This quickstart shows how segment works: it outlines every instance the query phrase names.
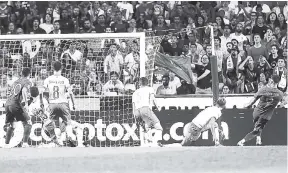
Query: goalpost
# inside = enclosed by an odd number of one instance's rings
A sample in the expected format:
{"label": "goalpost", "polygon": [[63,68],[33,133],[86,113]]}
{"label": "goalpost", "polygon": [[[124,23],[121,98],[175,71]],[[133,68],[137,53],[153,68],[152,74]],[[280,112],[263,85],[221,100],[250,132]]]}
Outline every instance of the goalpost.
{"label": "goalpost", "polygon": [[[132,112],[132,102],[131,95],[139,78],[145,76],[152,80],[154,64],[154,51],[160,42],[155,42],[153,39],[145,38],[145,33],[104,33],[100,34],[67,34],[59,35],[55,34],[27,35],[0,35],[0,63],[1,87],[7,90],[1,90],[1,102],[5,103],[9,90],[9,86],[18,78],[22,68],[30,66],[32,70],[31,79],[40,89],[45,78],[53,74],[52,62],[56,60],[61,61],[63,68],[62,75],[68,78],[73,86],[73,91],[75,95],[76,111],[72,111],[72,119],[82,124],[84,128],[83,133],[83,139],[88,142],[91,146],[103,147],[130,146],[140,146],[140,135],[135,123]],[[51,140],[41,129],[40,119],[32,117],[33,124],[29,142],[33,145],[38,145],[41,143],[46,143]],[[110,72],[115,71],[120,74],[119,80],[123,83],[125,92],[109,87],[107,83],[110,79]],[[0,117],[0,146],[3,142],[5,133],[4,128],[5,113],[2,106]],[[17,146],[22,140],[23,128],[15,132],[11,142],[13,146]],[[106,59],[114,51],[109,48],[116,44],[117,51],[116,54],[117,58]],[[104,84],[108,89],[103,91]],[[144,47],[149,47],[147,51]],[[122,55],[123,61],[120,60]]]}

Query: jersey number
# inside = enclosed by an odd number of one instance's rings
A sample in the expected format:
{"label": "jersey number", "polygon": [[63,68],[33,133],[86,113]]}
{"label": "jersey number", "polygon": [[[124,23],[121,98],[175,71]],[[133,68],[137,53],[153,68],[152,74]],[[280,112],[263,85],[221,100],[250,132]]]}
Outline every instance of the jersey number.
{"label": "jersey number", "polygon": [[54,99],[58,99],[59,97],[59,87],[58,86],[54,86],[53,89],[53,97]]}
{"label": "jersey number", "polygon": [[19,93],[21,90],[22,85],[20,84],[18,84],[14,86],[13,87],[10,92],[11,97],[12,95],[16,95],[19,94]]}

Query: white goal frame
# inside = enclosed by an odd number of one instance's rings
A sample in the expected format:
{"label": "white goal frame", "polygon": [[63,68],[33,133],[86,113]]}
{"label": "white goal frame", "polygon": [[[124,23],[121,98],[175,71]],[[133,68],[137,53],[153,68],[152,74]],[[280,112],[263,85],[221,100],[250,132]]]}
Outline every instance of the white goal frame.
{"label": "white goal frame", "polygon": [[120,39],[135,38],[139,38],[140,40],[140,46],[139,44],[140,50],[140,77],[145,77],[145,71],[146,73],[145,66],[145,53],[146,49],[145,38],[145,34],[144,32],[141,32],[137,33],[94,33],[74,34],[36,34],[28,35],[30,34],[16,35],[0,35],[0,41],[9,41],[30,40],[41,40],[62,39],[80,39],[78,40],[85,39],[91,39],[95,38],[100,39],[98,38],[109,39]]}
{"label": "white goal frame", "polygon": [[[58,40],[56,39],[63,40],[83,40],[104,39],[139,39],[140,41],[139,45],[140,51],[139,49],[140,57],[140,77],[145,77],[146,75],[146,45],[145,34],[146,33],[143,32],[139,33],[97,33],[75,34],[47,34],[17,35],[0,35],[0,42],[5,41],[14,41],[35,40],[39,40],[37,41],[46,40]],[[20,141],[21,141],[23,136],[20,136],[24,133],[20,132],[18,136],[17,135],[12,138],[10,143],[12,143],[11,146],[16,147]],[[1,120],[1,118],[5,117],[6,116],[1,117],[0,115],[0,127],[1,129],[1,122],[5,122]],[[95,98],[95,96],[89,96],[86,98]],[[1,133],[0,135],[0,142],[4,140],[1,137]],[[42,128],[35,125],[34,132],[36,128]],[[22,127],[19,131],[23,131]],[[141,138],[141,134],[139,134],[139,138]],[[92,134],[93,132],[93,128],[91,132]],[[42,132],[41,133],[42,137],[41,138],[43,137]],[[0,133],[5,131],[0,131]],[[95,129],[94,132],[95,134]],[[95,136],[96,138],[96,133]],[[35,134],[34,137],[35,139]],[[1,142],[0,145],[1,147]]]}

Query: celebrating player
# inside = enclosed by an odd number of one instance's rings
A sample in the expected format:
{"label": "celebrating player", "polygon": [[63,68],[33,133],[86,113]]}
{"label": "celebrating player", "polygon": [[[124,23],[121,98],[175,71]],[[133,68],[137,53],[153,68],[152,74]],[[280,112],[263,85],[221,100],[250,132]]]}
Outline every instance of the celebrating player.
{"label": "celebrating player", "polygon": [[227,101],[223,98],[218,98],[216,106],[209,107],[202,111],[186,126],[185,127],[183,131],[184,137],[184,139],[181,144],[183,146],[188,146],[193,145],[194,142],[200,137],[201,133],[205,131],[210,129],[216,146],[220,145],[219,138],[219,128],[221,128],[220,122],[220,118],[222,114],[221,111],[225,106]]}
{"label": "celebrating player", "polygon": [[31,130],[32,124],[30,118],[28,114],[28,104],[30,92],[29,89],[32,84],[28,78],[29,78],[30,74],[31,73],[30,68],[24,68],[22,71],[22,77],[14,82],[12,85],[11,90],[5,105],[6,117],[6,124],[8,124],[9,129],[8,127],[6,134],[5,147],[9,147],[9,144],[13,133],[15,128],[17,128],[18,124],[17,122],[21,121],[23,122],[24,130],[24,134],[22,147],[28,147],[28,140]]}
{"label": "celebrating player", "polygon": [[[251,107],[259,98],[260,100],[253,112],[253,116],[254,130],[249,133],[240,141],[239,141],[237,145],[239,146],[243,146],[246,142],[251,140],[255,137],[257,136],[256,141],[256,145],[262,145],[261,136],[262,131],[267,123],[272,117],[274,110],[278,104],[283,98],[283,92],[282,92],[277,88],[278,84],[280,81],[280,77],[277,75],[273,75],[272,78],[272,82],[265,87],[261,88],[255,95],[253,99],[246,105],[245,104],[245,108]],[[282,103],[283,105],[283,100]]]}
{"label": "celebrating player", "polygon": [[62,123],[63,129],[62,127],[62,132],[67,132],[68,138],[73,139],[73,135],[71,123],[71,116],[70,109],[67,98],[66,93],[67,92],[69,93],[71,98],[73,109],[75,110],[74,96],[73,95],[69,82],[69,80],[61,75],[62,67],[61,63],[59,61],[55,61],[53,65],[54,71],[54,75],[48,77],[44,82],[44,86],[49,93],[49,114],[48,116],[54,121],[60,118],[63,120]]}
{"label": "celebrating player", "polygon": [[[59,134],[55,134],[55,130],[56,126],[54,121],[51,121],[49,117],[47,116],[48,112],[47,112],[49,104],[48,103],[47,99],[41,94],[39,94],[39,91],[37,87],[31,87],[30,92],[31,90],[31,96],[33,99],[30,105],[29,106],[29,115],[32,116],[36,116],[41,119],[41,120],[43,124],[43,129],[47,135],[51,138],[54,143],[55,144],[59,146],[59,145],[63,145],[63,141],[57,138]],[[78,144],[77,148],[78,147],[84,147],[83,142],[83,128],[81,124],[75,121],[71,120],[71,124],[72,128],[76,131]],[[65,134],[66,136],[66,131]]]}
{"label": "celebrating player", "polygon": [[[160,112],[160,107],[157,106],[157,105],[153,88],[148,86],[148,79],[144,77],[140,78],[140,88],[136,90],[133,94],[132,98],[133,106],[133,113],[138,124],[139,121],[143,121],[146,123],[145,124],[144,128],[146,132],[145,136],[148,136],[150,130],[155,129],[157,134],[160,133],[162,134],[163,129],[158,118],[156,116],[152,110],[153,103],[156,106]],[[162,146],[162,145],[156,138],[152,139],[151,137],[148,137],[150,142],[152,146]]]}

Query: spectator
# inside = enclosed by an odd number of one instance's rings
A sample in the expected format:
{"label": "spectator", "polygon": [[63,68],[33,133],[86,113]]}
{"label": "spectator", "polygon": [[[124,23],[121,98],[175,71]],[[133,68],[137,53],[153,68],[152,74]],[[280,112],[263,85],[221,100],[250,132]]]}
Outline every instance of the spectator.
{"label": "spectator", "polygon": [[40,19],[38,18],[33,18],[32,22],[33,20],[33,26],[29,31],[30,35],[31,33],[36,34],[46,34],[46,31],[43,29],[39,27],[40,23]]}
{"label": "spectator", "polygon": [[162,81],[162,85],[157,88],[156,94],[159,95],[176,95],[177,93],[176,89],[177,91],[176,85],[171,85],[170,83],[170,79],[169,74],[165,74],[164,76],[163,74]]}
{"label": "spectator", "polygon": [[181,80],[181,86],[176,89],[177,93],[177,95],[182,95],[191,94],[195,94],[196,89],[194,85],[193,84],[189,84],[184,80],[181,79],[180,82]]}
{"label": "spectator", "polygon": [[227,95],[225,94],[230,94],[230,91],[228,86],[226,85],[225,84],[222,88],[222,94]]}
{"label": "spectator", "polygon": [[223,32],[223,36],[220,37],[221,41],[221,47],[225,53],[226,51],[227,53],[227,48],[226,46],[228,42],[231,42],[232,38],[231,33],[230,35],[231,31],[231,27],[229,25],[225,25],[224,28]]}
{"label": "spectator", "polygon": [[127,21],[131,20],[134,12],[132,4],[126,1],[121,1],[123,2],[118,2],[117,4],[117,8],[118,6],[122,14],[124,22],[125,21]]}
{"label": "spectator", "polygon": [[45,20],[43,22],[45,23],[40,24],[39,27],[45,30],[47,34],[48,34],[54,30],[53,25],[53,18],[51,14],[46,14],[45,16]]}
{"label": "spectator", "polygon": [[232,33],[231,36],[232,39],[236,39],[238,42],[238,47],[241,52],[243,49],[243,42],[248,40],[248,38],[247,37],[243,35],[243,25],[240,23],[239,22],[236,26],[236,28],[235,33]]}
{"label": "spectator", "polygon": [[15,25],[13,22],[10,22],[8,25],[8,30],[6,34],[8,35],[11,34],[16,34],[16,30]]}
{"label": "spectator", "polygon": [[238,57],[239,51],[237,47],[233,47],[230,51],[230,56],[223,60],[223,74],[225,83],[229,86],[230,91],[233,93],[239,93],[241,83],[242,83],[241,79],[239,78],[239,74],[238,67],[241,61],[241,57],[239,55]]}
{"label": "spectator", "polygon": [[272,45],[271,48],[271,54],[269,55],[268,62],[271,66],[272,70],[277,66],[279,55],[278,56],[279,48],[277,45]]}
{"label": "spectator", "polygon": [[139,77],[138,74],[139,71],[138,70],[140,66],[140,61],[139,46],[137,42],[135,42],[137,41],[133,42],[131,46],[131,50],[132,52],[128,54],[125,58],[124,63],[124,68],[123,72],[124,78],[124,83],[125,85],[127,81],[132,79],[132,81],[137,77]]}
{"label": "spectator", "polygon": [[261,55],[265,57],[269,57],[267,48],[266,47],[261,45],[261,38],[260,34],[255,34],[254,37],[254,42],[255,42],[254,46],[249,49],[248,52],[248,56],[252,56],[252,57],[256,63],[259,62],[259,59]]}
{"label": "spectator", "polygon": [[122,55],[118,53],[117,46],[116,44],[112,44],[109,49],[110,53],[105,59],[104,62],[104,73],[107,74],[108,74],[113,71],[117,73],[120,76],[119,74],[121,74],[122,67],[124,63]]}
{"label": "spectator", "polygon": [[103,94],[107,96],[116,96],[121,94],[124,93],[124,87],[123,83],[119,80],[119,76],[117,72],[113,71],[111,71],[110,75],[110,79],[103,87]]}
{"label": "spectator", "polygon": [[288,76],[287,68],[285,68],[285,60],[283,58],[279,58],[278,61],[277,67],[275,67],[273,71],[273,75],[279,75],[281,79],[278,85],[278,89],[284,92],[288,91],[287,90],[287,86]]}
{"label": "spectator", "polygon": [[196,93],[201,94],[207,94],[212,92],[211,88],[212,86],[211,66],[208,55],[204,54],[201,58],[201,65],[197,64],[191,64],[192,69],[196,72],[197,76],[197,86]]}
{"label": "spectator", "polygon": [[282,31],[284,31],[284,34],[286,34],[285,31],[287,30],[287,17],[286,15],[286,19],[283,13],[280,13],[278,14],[279,26]]}
{"label": "spectator", "polygon": [[145,19],[145,13],[141,13],[140,15],[139,13],[139,19],[137,19],[136,24],[136,28],[141,31],[144,31],[148,29],[149,28],[148,25],[147,21]]}
{"label": "spectator", "polygon": [[[102,87],[101,83],[99,79],[100,79],[95,72],[91,72],[89,76],[88,90],[88,92],[92,92],[98,94],[96,95],[101,95],[102,91]],[[89,96],[89,93],[88,94]]]}
{"label": "spectator", "polygon": [[221,39],[218,37],[214,37],[214,43],[215,55],[217,58],[218,74],[218,76],[219,84],[223,84],[224,79],[223,78],[223,73],[222,69],[223,61],[225,53],[221,47],[220,48],[221,43]]}
{"label": "spectator", "polygon": [[264,36],[267,31],[267,27],[264,23],[264,17],[260,15],[260,16],[257,17],[256,21],[256,25],[254,26],[252,30],[252,34],[254,34],[254,38],[255,38],[255,34],[259,34],[261,39],[264,39]]}
{"label": "spectator", "polygon": [[1,1],[0,4],[0,22],[3,27],[6,28],[8,27],[9,20],[11,12],[11,9],[7,6],[7,2],[3,1]]}
{"label": "spectator", "polygon": [[162,35],[166,35],[167,32],[169,28],[168,27],[165,21],[164,22],[164,17],[159,15],[157,18],[157,22],[156,22],[154,26],[153,24],[153,29],[156,33],[154,34],[157,36]]}
{"label": "spectator", "polygon": [[179,16],[174,16],[173,21],[173,23],[171,24],[169,28],[174,32],[179,33],[177,32],[181,31],[182,28],[184,28],[184,26],[181,21]]}
{"label": "spectator", "polygon": [[244,82],[244,89],[243,87],[242,92],[247,93],[253,93],[257,91],[257,78],[256,67],[253,58],[250,56],[248,56],[239,66],[239,71],[240,71],[242,75],[241,77]]}
{"label": "spectator", "polygon": [[118,33],[123,32],[127,32],[127,30],[129,26],[127,22],[123,21],[122,15],[120,11],[117,11],[115,14],[115,21],[111,26],[113,32]]}
{"label": "spectator", "polygon": [[134,33],[137,32],[136,23],[135,19],[131,19],[129,22],[129,28],[126,30],[130,33]]}
{"label": "spectator", "polygon": [[270,78],[271,74],[271,67],[268,61],[267,61],[265,57],[261,56],[260,55],[259,63],[257,63],[256,67],[255,71],[256,69],[257,77],[257,81],[259,81],[260,75],[262,73],[268,78]]}
{"label": "spectator", "polygon": [[93,21],[97,21],[99,17],[103,15],[105,16],[105,13],[103,9],[101,9],[101,5],[99,1],[95,1],[94,3],[93,1],[93,6],[94,7],[90,8],[89,13],[93,18]]}
{"label": "spectator", "polygon": [[60,22],[59,20],[61,31],[61,33],[64,34],[74,33],[75,31],[75,25],[71,18],[68,15],[68,10],[64,9],[61,11]]}
{"label": "spectator", "polygon": [[258,90],[259,90],[267,85],[269,81],[269,78],[266,77],[264,73],[261,73],[259,78],[258,85]]}
{"label": "spectator", "polygon": [[104,20],[106,20],[104,15],[99,15],[97,19],[97,23],[96,20],[93,24],[95,28],[96,33],[105,33],[106,31],[106,27],[107,29],[106,21]]}
{"label": "spectator", "polygon": [[278,21],[277,14],[275,12],[271,12],[268,16],[267,19],[267,23],[268,27],[271,27],[274,31],[275,27],[280,26],[279,19]]}
{"label": "spectator", "polygon": [[80,33],[96,33],[96,31],[95,31],[93,26],[91,26],[90,20],[86,19],[84,22],[84,24],[83,28],[80,28]]}

